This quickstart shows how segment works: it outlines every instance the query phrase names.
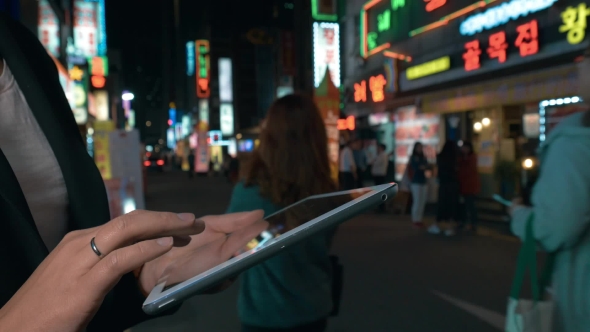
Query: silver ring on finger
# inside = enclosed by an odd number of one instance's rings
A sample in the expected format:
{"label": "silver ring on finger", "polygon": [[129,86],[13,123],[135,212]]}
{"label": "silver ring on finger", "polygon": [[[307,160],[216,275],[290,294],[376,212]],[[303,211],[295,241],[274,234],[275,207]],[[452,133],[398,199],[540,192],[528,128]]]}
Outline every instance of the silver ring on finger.
{"label": "silver ring on finger", "polygon": [[95,238],[93,237],[90,242],[90,246],[93,252],[100,258],[102,258],[102,254],[98,248],[95,243]]}

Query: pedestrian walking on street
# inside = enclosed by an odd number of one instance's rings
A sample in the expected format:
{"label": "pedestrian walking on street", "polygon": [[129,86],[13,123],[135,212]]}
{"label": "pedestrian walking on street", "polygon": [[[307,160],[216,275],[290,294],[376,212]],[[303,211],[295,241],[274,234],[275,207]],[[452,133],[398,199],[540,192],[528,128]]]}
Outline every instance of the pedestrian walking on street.
{"label": "pedestrian walking on street", "polygon": [[476,233],[477,227],[477,210],[475,204],[476,198],[480,191],[480,181],[477,166],[477,156],[473,149],[472,142],[464,142],[461,148],[461,154],[459,158],[459,174],[460,194],[463,202],[459,220],[460,223],[458,229],[461,230],[465,229],[466,224],[469,223],[470,227],[469,230]]}
{"label": "pedestrian walking on street", "polygon": [[410,185],[412,197],[412,218],[413,226],[417,228],[424,228],[423,217],[427,199],[427,184],[425,172],[430,167],[424,154],[422,142],[416,142],[408,165],[409,168],[408,173],[410,179],[411,185]]}
{"label": "pedestrian walking on street", "polygon": [[353,142],[349,140],[340,151],[339,162],[339,176],[340,190],[348,190],[355,189],[357,177],[358,177],[357,170],[353,154],[352,148]]}
{"label": "pedestrian walking on street", "polygon": [[450,223],[457,220],[457,210],[459,202],[458,156],[457,146],[456,141],[448,140],[444,145],[437,157],[437,168],[439,185],[438,190],[437,214],[435,223],[429,227],[428,232],[432,234],[441,234],[441,225],[444,229],[445,235],[450,236],[455,235],[454,226]]}
{"label": "pedestrian walking on street", "polygon": [[[259,146],[243,164],[242,180],[234,188],[228,211],[235,212],[262,208],[267,216],[311,195],[333,192],[337,187],[331,176],[327,147],[327,137],[324,123],[318,108],[310,98],[300,95],[289,95],[275,101],[267,113],[266,122],[273,125],[262,128]],[[239,317],[242,324],[242,332],[282,331],[299,332],[325,332],[328,317],[334,309],[332,285],[333,271],[329,253],[334,233],[333,229],[315,236],[256,266],[243,273],[241,277],[238,305]],[[287,215],[285,232],[300,225],[300,219]],[[352,154],[348,147],[348,159],[352,162]],[[354,168],[343,168],[353,172]]]}
{"label": "pedestrian walking on street", "polygon": [[354,160],[356,167],[356,171],[355,188],[360,188],[364,187],[363,181],[365,173],[367,169],[367,159],[365,150],[363,148],[361,139],[355,139],[353,142],[352,148]]}
{"label": "pedestrian walking on street", "polygon": [[[388,170],[389,162],[389,156],[391,155],[386,152],[386,147],[383,143],[378,145],[377,155],[372,164],[371,171],[373,179],[375,185],[380,185],[386,183],[386,178]],[[379,207],[379,212],[385,212],[386,208],[385,204],[381,204]]]}

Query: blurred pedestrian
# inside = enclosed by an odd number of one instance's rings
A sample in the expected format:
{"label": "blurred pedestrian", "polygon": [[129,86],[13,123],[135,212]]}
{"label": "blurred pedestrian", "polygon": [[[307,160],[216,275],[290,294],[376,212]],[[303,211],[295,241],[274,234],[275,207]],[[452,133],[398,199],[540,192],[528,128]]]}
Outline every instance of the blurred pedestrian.
{"label": "blurred pedestrian", "polygon": [[[228,211],[236,212],[256,208],[263,209],[267,216],[311,195],[328,193],[338,189],[330,175],[325,125],[316,106],[310,98],[300,95],[289,95],[276,100],[268,111],[266,119],[273,126],[265,126],[260,135],[260,144],[245,165],[242,181],[235,186]],[[333,307],[331,265],[329,254],[333,230],[315,236],[256,266],[241,275],[238,308],[243,332],[264,331],[299,331],[306,332],[325,331],[328,317]],[[295,220],[289,228],[298,226],[299,220]]]}
{"label": "blurred pedestrian", "polygon": [[473,149],[472,143],[467,141],[461,147],[461,154],[459,158],[459,172],[460,194],[463,202],[462,211],[460,218],[459,230],[463,230],[468,222],[470,225],[469,231],[476,232],[477,228],[477,209],[475,203],[477,196],[480,191],[480,182],[477,164],[477,156]]}
{"label": "blurred pedestrian", "polygon": [[[385,151],[387,147],[383,144],[378,144],[377,150],[377,154],[373,161],[371,171],[373,179],[375,185],[380,185],[386,183],[386,178],[388,170],[389,162],[389,154]],[[381,204],[379,207],[379,212],[385,212],[386,208],[385,204]]]}
{"label": "blurred pedestrian", "polygon": [[[56,331],[63,332],[86,331],[122,331],[150,318],[140,309],[146,294],[150,292],[174,258],[185,258],[191,261],[180,271],[194,276],[208,269],[207,264],[219,264],[231,258],[231,250],[221,250],[229,241],[211,247],[211,242],[219,238],[227,239],[227,233],[237,234],[246,227],[249,232],[234,238],[238,249],[247,244],[255,234],[267,226],[260,212],[205,218],[199,222],[193,214],[136,211],[111,220],[105,184],[94,161],[89,155],[60,82],[56,65],[36,36],[26,27],[0,12],[0,176],[0,331]],[[227,229],[219,230],[220,224],[233,229]],[[180,239],[181,247],[173,237]]]}
{"label": "blurred pedestrian", "polygon": [[357,168],[355,162],[352,149],[353,142],[349,140],[340,151],[339,162],[339,181],[341,190],[348,190],[355,189],[356,185],[356,180],[358,176],[357,172]]}
{"label": "blurred pedestrian", "polygon": [[193,178],[194,177],[195,169],[195,155],[193,150],[191,149],[187,158],[188,160],[189,169],[188,172],[189,178]]}
{"label": "blurred pedestrian", "polygon": [[437,156],[437,169],[439,186],[438,187],[438,194],[437,213],[435,223],[429,227],[428,232],[432,234],[441,234],[441,224],[447,224],[443,227],[446,236],[451,236],[455,234],[453,227],[450,223],[457,220],[457,211],[459,200],[458,158],[457,145],[455,141],[447,140],[444,145],[442,150]]}
{"label": "blurred pedestrian", "polygon": [[[524,240],[527,221],[532,214],[533,232],[535,239],[544,250],[555,254],[554,268],[552,278],[552,297],[555,303],[552,331],[567,332],[590,331],[590,284],[587,279],[590,274],[590,190],[590,168],[587,163],[590,158],[590,110],[572,115],[563,120],[551,131],[539,148],[540,171],[530,198],[530,206],[525,206],[523,200],[515,199],[510,210],[512,217],[511,227],[514,234]],[[578,72],[580,95],[584,101],[590,100],[590,53],[587,49],[583,59],[578,65]]]}
{"label": "blurred pedestrian", "polygon": [[365,150],[363,148],[362,143],[363,143],[361,139],[355,139],[353,142],[352,148],[354,160],[356,167],[356,171],[355,188],[360,188],[364,187],[364,182],[363,184],[364,177],[367,167],[367,158]]}
{"label": "blurred pedestrian", "polygon": [[228,178],[231,184],[235,185],[239,180],[240,167],[240,163],[238,158],[230,155],[228,155],[230,159],[229,161],[228,168]]}
{"label": "blurred pedestrian", "polygon": [[409,167],[408,174],[410,181],[410,186],[412,197],[412,211],[411,211],[413,226],[417,228],[424,228],[423,217],[427,199],[427,181],[425,172],[429,167],[428,161],[425,156],[422,143],[420,142],[416,142],[407,167]]}

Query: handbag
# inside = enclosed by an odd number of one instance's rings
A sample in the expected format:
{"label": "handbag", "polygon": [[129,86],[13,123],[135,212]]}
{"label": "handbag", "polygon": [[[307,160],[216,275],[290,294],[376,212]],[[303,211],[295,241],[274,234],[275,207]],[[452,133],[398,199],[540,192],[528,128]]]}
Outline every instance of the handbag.
{"label": "handbag", "polygon": [[[535,215],[531,214],[527,221],[526,228],[525,239],[518,255],[516,271],[508,301],[505,328],[505,332],[548,332],[552,331],[554,305],[553,300],[541,300],[546,287],[550,282],[555,257],[553,253],[548,253],[541,280],[538,279],[537,272],[537,260],[536,256],[537,246],[534,237],[533,223]],[[527,269],[529,270],[532,288],[532,300],[521,299],[520,296]]]}
{"label": "handbag", "polygon": [[330,255],[330,260],[332,268],[332,299],[333,307],[329,317],[334,317],[338,315],[341,301],[341,297],[343,288],[343,267],[339,260],[338,256]]}

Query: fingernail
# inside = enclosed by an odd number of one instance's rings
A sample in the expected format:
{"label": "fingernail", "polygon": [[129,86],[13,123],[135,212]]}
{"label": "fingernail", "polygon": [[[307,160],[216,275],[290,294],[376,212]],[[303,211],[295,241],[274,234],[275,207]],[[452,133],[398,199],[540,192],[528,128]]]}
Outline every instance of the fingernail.
{"label": "fingernail", "polygon": [[181,213],[177,215],[181,220],[186,221],[194,221],[195,219],[195,215],[191,213]]}
{"label": "fingernail", "polygon": [[172,244],[173,240],[173,238],[171,237],[163,237],[165,238],[160,238],[156,240],[157,243],[162,246],[170,246]]}
{"label": "fingernail", "polygon": [[202,232],[205,228],[206,226],[204,221],[199,219],[194,221],[196,228],[197,228]]}

